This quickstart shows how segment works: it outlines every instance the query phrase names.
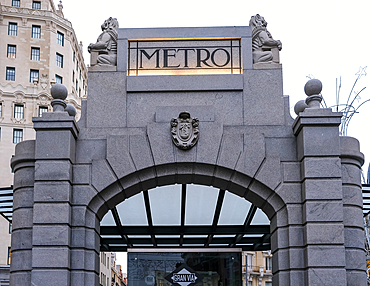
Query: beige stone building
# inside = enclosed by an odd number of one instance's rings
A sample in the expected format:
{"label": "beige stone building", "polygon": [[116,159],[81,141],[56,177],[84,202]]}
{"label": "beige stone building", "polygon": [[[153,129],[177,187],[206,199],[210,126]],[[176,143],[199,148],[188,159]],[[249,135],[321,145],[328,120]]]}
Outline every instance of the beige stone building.
{"label": "beige stone building", "polygon": [[117,264],[116,262],[117,260],[116,253],[112,253],[111,260],[111,286],[126,286],[125,279],[124,274],[123,276],[121,265]]}
{"label": "beige stone building", "polygon": [[111,286],[111,268],[112,254],[114,253],[108,252],[100,252],[100,265],[99,282],[101,286]]}
{"label": "beige stone building", "polygon": [[87,86],[87,72],[82,53],[82,44],[78,43],[72,24],[64,18],[62,11],[63,7],[60,2],[57,9],[52,0],[0,0],[0,127],[0,187],[9,187],[13,181],[9,162],[14,151],[16,143],[25,140],[34,139],[35,135],[32,122],[32,117],[41,116],[43,112],[51,111],[50,87],[56,82],[61,83],[67,87],[69,94],[66,102],[74,105],[79,113],[81,98],[86,96]]}
{"label": "beige stone building", "polygon": [[243,269],[243,285],[248,286],[272,286],[272,258],[271,251],[246,251],[242,253]]}
{"label": "beige stone building", "polygon": [[0,214],[0,286],[10,285],[9,284],[9,277],[10,261],[11,247],[10,249],[11,243],[11,225],[9,221],[4,217]]}
{"label": "beige stone building", "polygon": [[11,235],[11,226],[8,220],[6,219],[1,215],[0,216],[0,245],[3,247],[0,247],[0,265],[9,265],[10,263],[10,255]]}

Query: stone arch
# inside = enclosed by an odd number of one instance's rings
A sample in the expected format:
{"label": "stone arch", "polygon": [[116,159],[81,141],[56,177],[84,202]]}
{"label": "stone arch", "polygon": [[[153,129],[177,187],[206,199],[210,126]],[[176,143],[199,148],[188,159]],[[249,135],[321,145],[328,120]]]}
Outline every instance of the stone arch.
{"label": "stone arch", "polygon": [[[91,196],[86,208],[85,217],[85,221],[90,221],[90,226],[94,226],[95,230],[95,246],[99,247],[100,222],[104,215],[112,208],[121,202],[143,191],[157,187],[177,183],[192,183],[211,186],[218,188],[222,188],[249,201],[258,207],[267,215],[270,220],[270,231],[272,236],[272,240],[277,239],[287,241],[289,240],[289,234],[288,209],[283,198],[273,190],[261,182],[256,179],[251,178],[247,175],[236,171],[215,165],[191,163],[184,163],[181,165],[187,165],[187,171],[183,172],[179,175],[177,163],[166,165],[167,173],[159,175],[156,171],[157,166],[136,171],[118,179],[106,187],[101,190],[97,190],[94,186],[96,192]],[[208,171],[217,168],[224,172],[229,172],[233,173],[229,180]],[[278,259],[279,255],[278,250],[279,242],[272,242],[271,244],[274,255],[275,265],[279,264]],[[287,249],[283,249],[284,254],[280,255],[284,260],[289,252]],[[281,270],[274,266],[273,273],[277,273]],[[91,238],[93,235],[86,235],[86,239]],[[146,178],[142,181],[138,178]],[[196,174],[193,172],[196,168]],[[282,231],[278,230],[282,227]],[[96,248],[96,252],[100,251]],[[299,276],[303,277],[303,273]]]}
{"label": "stone arch", "polygon": [[[165,176],[156,176],[155,166],[145,169],[137,171],[117,180],[108,186],[101,190],[96,190],[96,194],[92,197],[87,206],[91,210],[96,213],[99,219],[103,217],[109,209],[132,196],[137,194],[144,190],[151,189],[160,186],[168,185],[177,183],[181,184],[186,183],[192,183],[224,189],[230,192],[246,199],[264,211],[271,221],[274,218],[275,214],[283,208],[285,204],[284,199],[273,190],[259,181],[239,172],[222,167],[203,164],[190,163],[188,171],[180,175],[177,171],[176,164],[170,164],[165,167],[169,170]],[[209,170],[216,167],[225,172],[233,172],[230,181],[216,175],[210,175]],[[146,181],[140,181],[139,177],[145,177]],[[197,174],[193,174],[193,168],[196,168]]]}

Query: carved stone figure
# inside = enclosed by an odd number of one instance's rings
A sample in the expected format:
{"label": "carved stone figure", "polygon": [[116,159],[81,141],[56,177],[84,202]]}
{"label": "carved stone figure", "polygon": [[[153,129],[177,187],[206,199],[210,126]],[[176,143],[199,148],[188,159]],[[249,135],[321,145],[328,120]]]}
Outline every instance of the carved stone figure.
{"label": "carved stone figure", "polygon": [[49,78],[48,74],[41,74],[40,80],[40,84],[41,88],[45,90],[48,86],[49,84]]}
{"label": "carved stone figure", "polygon": [[97,65],[101,65],[116,66],[117,64],[117,49],[118,29],[119,25],[117,19],[110,17],[109,19],[105,20],[101,27],[103,31],[98,38],[95,44],[91,43],[88,47],[88,50],[91,55],[91,63],[90,61],[91,66]]}
{"label": "carved stone figure", "polygon": [[191,118],[190,113],[186,112],[181,112],[178,118],[171,118],[171,133],[173,142],[178,148],[186,150],[191,148],[197,143],[199,134],[199,118]]}
{"label": "carved stone figure", "polygon": [[253,63],[268,62],[272,62],[279,63],[279,52],[282,48],[282,43],[278,40],[274,40],[271,35],[267,29],[267,22],[263,17],[258,14],[251,17],[249,25],[252,27],[252,43],[253,59]]}

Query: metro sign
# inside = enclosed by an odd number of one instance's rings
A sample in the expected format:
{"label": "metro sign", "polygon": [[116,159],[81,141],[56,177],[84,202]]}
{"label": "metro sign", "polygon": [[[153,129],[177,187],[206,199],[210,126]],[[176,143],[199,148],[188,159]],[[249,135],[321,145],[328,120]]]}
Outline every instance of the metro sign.
{"label": "metro sign", "polygon": [[164,278],[172,284],[183,286],[187,286],[191,284],[195,284],[202,281],[203,277],[193,270],[188,266],[185,264],[181,264],[178,268]]}
{"label": "metro sign", "polygon": [[242,69],[241,64],[241,52],[240,39],[201,39],[197,40],[169,40],[165,41],[161,40],[143,41],[129,41],[128,60],[128,75],[183,74],[231,74],[235,73],[240,74]]}

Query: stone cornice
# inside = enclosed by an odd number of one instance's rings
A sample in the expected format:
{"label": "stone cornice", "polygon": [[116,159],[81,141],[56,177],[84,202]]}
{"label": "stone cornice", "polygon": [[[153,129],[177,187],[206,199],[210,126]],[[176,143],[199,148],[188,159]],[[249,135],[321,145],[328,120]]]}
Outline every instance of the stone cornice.
{"label": "stone cornice", "polygon": [[300,113],[298,117],[294,121],[293,126],[292,126],[294,134],[297,136],[298,134],[304,126],[312,126],[310,127],[317,126],[315,127],[322,126],[339,126],[341,122],[342,113],[338,112],[334,112],[330,109],[308,109],[308,107],[305,111]]}
{"label": "stone cornice", "polygon": [[62,18],[55,13],[51,11],[41,10],[39,10],[24,8],[10,6],[6,6],[2,5],[1,8],[1,15],[7,16],[22,17],[30,17],[37,18],[41,20],[45,20],[45,18],[47,18],[51,21],[57,22],[59,25],[65,28],[70,30],[73,29],[72,26],[71,22],[63,18]]}

